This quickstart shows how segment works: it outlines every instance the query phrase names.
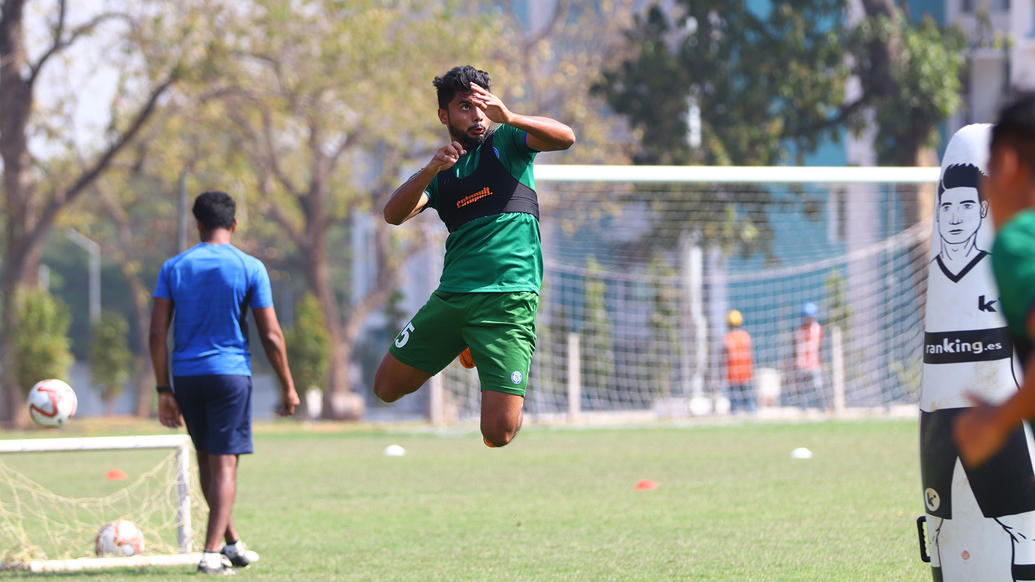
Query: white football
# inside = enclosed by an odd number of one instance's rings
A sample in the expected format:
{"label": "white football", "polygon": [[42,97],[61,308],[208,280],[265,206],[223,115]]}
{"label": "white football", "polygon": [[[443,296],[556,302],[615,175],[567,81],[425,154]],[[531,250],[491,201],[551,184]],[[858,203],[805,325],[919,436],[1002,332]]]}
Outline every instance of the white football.
{"label": "white football", "polygon": [[117,520],[104,524],[95,538],[95,551],[97,556],[130,556],[140,554],[144,551],[144,542],[142,533],[132,522],[125,520]]}
{"label": "white football", "polygon": [[39,382],[30,389],[27,400],[30,416],[38,425],[46,427],[61,427],[75,414],[77,407],[77,398],[73,389],[66,382],[56,379],[47,379]]}

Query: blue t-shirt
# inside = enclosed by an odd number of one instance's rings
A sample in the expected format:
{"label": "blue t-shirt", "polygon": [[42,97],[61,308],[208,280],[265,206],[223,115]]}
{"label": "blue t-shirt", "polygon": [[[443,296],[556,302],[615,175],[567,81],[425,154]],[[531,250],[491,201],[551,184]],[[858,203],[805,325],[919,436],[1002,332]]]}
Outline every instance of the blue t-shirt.
{"label": "blue t-shirt", "polygon": [[247,310],[273,306],[269,276],[262,262],[229,244],[202,243],[166,261],[161,268],[153,297],[170,299],[173,303],[174,347],[171,365],[173,376],[218,375],[251,375],[246,323]]}

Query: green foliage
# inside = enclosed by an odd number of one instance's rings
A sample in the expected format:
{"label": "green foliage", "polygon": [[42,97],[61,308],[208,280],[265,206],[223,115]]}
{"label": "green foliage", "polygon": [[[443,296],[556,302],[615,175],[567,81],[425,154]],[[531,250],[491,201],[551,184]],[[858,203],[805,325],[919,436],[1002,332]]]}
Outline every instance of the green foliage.
{"label": "green foliage", "polygon": [[[896,152],[892,143],[897,135],[907,144],[929,145],[935,126],[959,106],[959,72],[964,64],[962,35],[956,30],[941,29],[930,17],[915,24],[901,14],[864,17],[858,26],[847,25],[846,3],[836,0],[799,0],[777,3],[766,11],[746,2],[680,0],[679,9],[667,11],[655,5],[626,34],[633,55],[605,71],[595,90],[605,96],[610,105],[644,133],[638,163],[772,165],[786,161],[792,144],[800,155],[813,151],[826,139],[839,140],[842,130],[862,128],[864,107],[875,109],[883,158],[904,160],[916,152]],[[696,149],[687,143],[689,99],[700,108],[702,142]],[[853,74],[862,79],[862,95],[846,103],[846,90]]]}
{"label": "green foliage", "polygon": [[615,359],[612,345],[611,320],[606,299],[608,284],[603,278],[603,270],[595,258],[589,258],[587,262],[587,273],[585,281],[585,321],[582,331],[582,346],[583,378],[587,392],[595,389],[606,390],[610,381],[615,377]]}
{"label": "green foliage", "polygon": [[325,384],[331,355],[329,335],[324,324],[324,318],[318,301],[312,294],[306,294],[296,305],[296,312],[295,324],[285,332],[285,341],[289,364],[298,389],[302,391],[311,387],[322,389]]}
{"label": "green foliage", "polygon": [[128,378],[132,357],[128,342],[129,332],[127,319],[120,314],[106,311],[102,313],[98,321],[94,323],[91,336],[89,357],[93,387],[100,392],[103,401],[109,406],[122,391]]}
{"label": "green foliage", "polygon": [[644,364],[650,375],[650,388],[656,395],[669,396],[674,383],[672,362],[678,361],[681,352],[679,300],[680,287],[672,282],[677,272],[661,258],[655,257],[648,263],[647,273],[651,280],[651,310],[648,323],[653,336],[646,349]]}
{"label": "green foliage", "polygon": [[[839,141],[846,131],[859,131],[870,124],[865,113],[872,110],[877,125],[876,146],[880,164],[915,165],[920,149],[935,144],[937,125],[959,106],[960,72],[964,64],[962,36],[956,31],[941,29],[929,18],[915,24],[898,12],[882,16],[867,16],[853,26],[842,0],[796,0],[761,5],[743,0],[677,0],[671,8],[653,4],[626,32],[627,56],[605,67],[594,90],[640,134],[640,146],[633,160],[640,164],[775,165],[800,162],[827,140]],[[766,189],[732,189],[727,186],[704,186],[674,199],[669,209],[686,217],[683,229],[732,253],[768,252],[773,237],[764,209],[776,201]],[[691,103],[700,111],[700,144],[691,144],[688,137]],[[860,81],[856,97],[849,91],[853,77]],[[673,239],[649,241],[664,249]],[[808,203],[808,195],[800,191],[794,195]]]}
{"label": "green foliage", "polygon": [[847,282],[845,277],[839,269],[832,269],[824,282],[827,295],[827,316],[825,320],[826,325],[840,327],[843,331],[848,331],[850,327],[852,314],[847,295]]}
{"label": "green foliage", "polygon": [[38,381],[49,378],[67,379],[68,372],[73,360],[67,335],[71,315],[66,305],[46,291],[38,288],[20,291],[15,299],[16,308],[18,312],[16,327],[13,342],[16,353],[18,385],[26,392]]}
{"label": "green foliage", "polygon": [[[763,14],[743,1],[708,0],[703,2],[683,0],[675,17],[655,4],[626,34],[633,56],[606,70],[597,88],[616,111],[627,116],[631,124],[643,132],[642,153],[635,158],[638,163],[771,165],[783,162],[787,155],[785,140],[793,140],[803,151],[813,150],[825,136],[836,137],[836,127],[821,126],[843,101],[849,73],[840,28],[831,24],[845,19],[845,4],[838,0],[802,0],[778,3]],[[702,143],[695,148],[688,144],[688,101],[692,99],[700,109]]]}
{"label": "green foliage", "polygon": [[962,34],[958,29],[942,29],[928,16],[915,26],[905,18],[892,18],[878,16],[863,21],[856,31],[856,46],[871,46],[875,43],[895,46],[899,50],[890,64],[890,78],[894,89],[880,91],[875,88],[869,92],[869,101],[876,115],[877,135],[875,141],[878,163],[893,165],[911,165],[916,162],[917,148],[935,146],[938,138],[937,125],[960,107],[962,89],[960,74],[965,65],[966,42]]}

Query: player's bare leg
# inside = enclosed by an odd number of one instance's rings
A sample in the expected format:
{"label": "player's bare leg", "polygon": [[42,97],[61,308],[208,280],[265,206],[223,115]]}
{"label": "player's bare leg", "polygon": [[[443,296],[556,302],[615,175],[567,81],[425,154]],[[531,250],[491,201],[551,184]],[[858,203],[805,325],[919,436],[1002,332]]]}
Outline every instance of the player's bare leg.
{"label": "player's bare leg", "polygon": [[199,474],[203,494],[209,507],[208,529],[206,534],[205,549],[209,551],[219,551],[224,541],[236,541],[238,537],[233,525],[231,512],[236,492],[237,455],[213,455],[198,450]]}
{"label": "player's bare leg", "polygon": [[510,442],[521,428],[523,417],[522,411],[524,398],[520,396],[483,389],[481,401],[481,431],[487,445],[494,447],[501,447]]}
{"label": "player's bare leg", "polygon": [[405,395],[414,392],[430,379],[431,375],[424,371],[401,362],[390,353],[386,353],[375,375],[373,391],[378,398],[385,402],[393,402]]}

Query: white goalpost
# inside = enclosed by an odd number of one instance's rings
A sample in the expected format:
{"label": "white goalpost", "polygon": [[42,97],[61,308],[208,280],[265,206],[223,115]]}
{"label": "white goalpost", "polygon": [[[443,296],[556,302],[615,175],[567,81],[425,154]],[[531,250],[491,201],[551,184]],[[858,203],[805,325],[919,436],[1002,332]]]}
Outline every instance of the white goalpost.
{"label": "white goalpost", "polygon": [[[191,486],[191,442],[187,434],[0,440],[0,540],[3,559],[0,568],[45,572],[88,570],[121,567],[196,564],[201,554],[193,551],[197,535],[192,526],[201,509],[196,488]],[[124,461],[129,451],[170,451],[156,463],[150,456],[138,462],[154,466],[111,490],[87,491],[81,496],[55,492],[31,477],[37,473],[54,473],[56,462],[72,475],[82,476],[83,471],[65,457],[50,453],[81,453],[74,456],[84,468],[94,469],[101,465],[83,456],[100,452],[116,452]],[[125,557],[97,557],[92,555],[93,537],[104,522],[123,518],[133,522],[144,535],[145,549],[141,554]],[[16,469],[11,466],[9,455],[26,456],[32,454],[48,455],[45,460]]]}
{"label": "white goalpost", "polygon": [[[545,266],[537,327],[538,340],[526,397],[526,412],[533,418],[583,421],[599,417],[651,419],[729,413],[722,345],[728,310],[735,309],[744,314],[743,328],[752,335],[754,367],[753,389],[761,415],[884,413],[915,408],[919,384],[921,324],[937,167],[739,167],[542,165],[535,169]],[[823,329],[821,394],[809,396],[794,372],[792,338],[805,303],[816,304]],[[442,372],[431,417],[444,421],[478,416],[478,374],[452,365]]]}

